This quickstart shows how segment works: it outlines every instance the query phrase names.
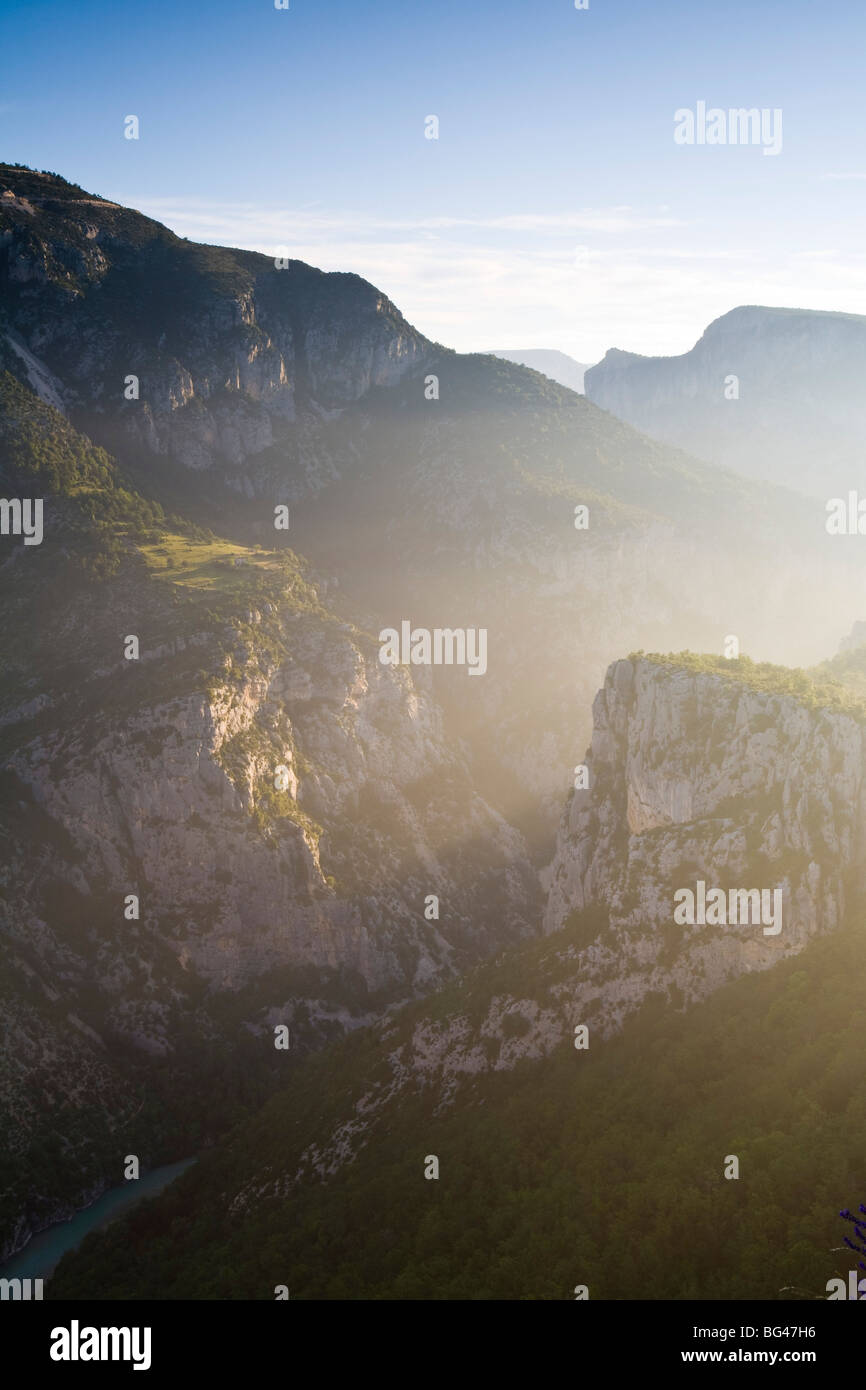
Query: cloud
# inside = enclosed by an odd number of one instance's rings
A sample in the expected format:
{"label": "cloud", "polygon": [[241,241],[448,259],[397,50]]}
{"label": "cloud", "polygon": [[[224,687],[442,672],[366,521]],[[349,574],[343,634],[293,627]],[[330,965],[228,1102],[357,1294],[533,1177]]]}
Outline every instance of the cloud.
{"label": "cloud", "polygon": [[491,217],[432,216],[408,219],[349,213],[332,214],[313,209],[286,209],[247,203],[226,204],[179,198],[155,198],[138,205],[140,210],[186,235],[191,227],[200,236],[247,246],[249,236],[254,234],[258,243],[284,241],[287,236],[319,235],[328,236],[352,234],[358,237],[397,236],[407,232],[493,231],[562,234],[585,232],[615,234],[685,226],[677,217],[635,213],[630,207],[579,210],[558,214],[522,213]]}

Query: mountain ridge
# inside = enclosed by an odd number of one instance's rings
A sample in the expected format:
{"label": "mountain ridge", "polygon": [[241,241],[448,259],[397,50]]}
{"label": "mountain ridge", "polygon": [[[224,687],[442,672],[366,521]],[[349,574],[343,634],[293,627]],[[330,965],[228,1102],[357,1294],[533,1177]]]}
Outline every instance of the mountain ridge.
{"label": "mountain ridge", "polygon": [[842,312],[740,305],[712,322],[691,349],[674,356],[643,356],[612,348],[585,376],[588,397],[647,433],[749,477],[787,483],[810,496],[825,497],[855,486],[866,435],[866,416],[858,386],[866,358],[866,317]]}

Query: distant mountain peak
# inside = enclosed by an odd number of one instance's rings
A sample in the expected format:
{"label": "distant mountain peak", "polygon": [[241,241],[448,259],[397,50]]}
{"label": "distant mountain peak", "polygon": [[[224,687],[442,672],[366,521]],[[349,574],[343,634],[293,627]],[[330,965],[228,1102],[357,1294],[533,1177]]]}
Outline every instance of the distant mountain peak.
{"label": "distant mountain peak", "polygon": [[752,478],[779,483],[823,499],[858,485],[866,439],[866,407],[861,386],[866,370],[866,317],[842,312],[741,304],[710,323],[692,348],[676,356],[644,356],[612,348],[584,377],[588,399],[653,437]]}
{"label": "distant mountain peak", "polygon": [[557,349],[490,349],[488,354],[540,372],[569,389],[582,393],[584,389],[584,374],[588,367],[567,354]]}

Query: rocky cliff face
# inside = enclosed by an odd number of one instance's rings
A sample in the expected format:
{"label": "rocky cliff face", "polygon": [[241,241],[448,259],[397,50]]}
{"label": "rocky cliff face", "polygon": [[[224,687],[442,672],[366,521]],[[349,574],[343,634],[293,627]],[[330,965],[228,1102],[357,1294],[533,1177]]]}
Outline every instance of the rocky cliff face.
{"label": "rocky cliff face", "polygon": [[[281,965],[301,963],[358,974],[372,990],[426,983],[447,965],[454,950],[471,944],[460,928],[473,915],[480,928],[489,911],[455,868],[475,839],[513,876],[500,927],[506,934],[527,928],[533,909],[533,877],[519,839],[470,789],[459,761],[444,740],[440,711],[403,673],[391,674],[348,633],[297,630],[287,660],[240,687],[215,687],[212,696],[179,696],[76,731],[54,730],[17,749],[9,764],[42,811],[69,832],[80,885],[109,884],[141,896],[143,914],[184,963],[216,988],[233,990]],[[436,893],[442,904],[442,920],[424,921],[426,895]],[[439,788],[436,812],[412,790],[426,785]],[[286,787],[274,793],[275,777],[282,766]]]}
{"label": "rocky cliff face", "polygon": [[823,500],[857,487],[866,434],[866,406],[858,388],[866,363],[866,317],[848,314],[741,306],[712,323],[692,350],[677,357],[650,358],[614,349],[585,374],[585,391],[592,401],[649,434],[752,477],[780,482]]}
{"label": "rocky cliff face", "polygon": [[[692,1003],[736,974],[769,967],[782,956],[798,952],[812,935],[837,927],[864,880],[864,727],[853,715],[808,709],[794,698],[752,689],[737,679],[640,659],[614,663],[595,702],[588,789],[574,792],[561,829],[545,918],[545,930],[556,931],[575,913],[594,906],[608,914],[609,931],[587,957],[586,990],[600,985],[595,1007],[604,1028],[617,1023],[636,1000],[654,991]],[[782,918],[779,933],[766,932],[761,924],[677,925],[674,891],[695,888],[699,880],[709,888],[781,890]],[[616,957],[616,980],[605,980]]]}

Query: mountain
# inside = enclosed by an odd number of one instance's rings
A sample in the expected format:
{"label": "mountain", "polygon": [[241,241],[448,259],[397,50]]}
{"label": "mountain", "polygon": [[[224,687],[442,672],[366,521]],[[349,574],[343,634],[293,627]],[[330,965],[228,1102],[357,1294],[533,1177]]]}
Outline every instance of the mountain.
{"label": "mountain", "polygon": [[[279,1284],[295,1299],[571,1299],[576,1284],[587,1284],[592,1298],[708,1299],[824,1297],[827,1279],[846,1274],[850,1261],[839,1255],[838,1211],[861,1181],[856,1162],[866,1136],[859,1058],[863,1008],[857,992],[864,898],[863,803],[865,705],[822,676],[686,655],[667,659],[638,656],[614,664],[596,701],[588,790],[576,794],[563,820],[546,937],[509,950],[436,996],[412,1005],[297,1067],[267,1106],[160,1198],[64,1260],[49,1290],[52,1297],[272,1299]],[[672,895],[698,879],[725,887],[780,886],[784,903],[780,933],[765,935],[760,924],[675,926]],[[740,1161],[739,1181],[724,1181],[731,1154]]]}
{"label": "mountain", "polygon": [[587,364],[581,364],[567,354],[553,349],[531,349],[529,350],[489,350],[493,355],[539,372],[571,390],[580,393],[584,392],[584,375],[587,369]]}
{"label": "mountain", "polygon": [[[3,1062],[0,1068],[0,1246],[8,1251],[115,1180],[129,1151],[147,1167],[209,1146],[263,1102],[288,1069],[273,1030],[291,1028],[291,1062],[540,933],[558,822],[591,728],[591,700],[611,659],[638,646],[720,648],[731,633],[752,653],[806,662],[828,655],[828,633],[858,618],[855,553],[827,536],[811,502],[713,468],[646,437],[549,379],[491,356],[457,354],[421,336],[381,292],[359,278],[185,241],[150,219],[50,174],[0,164],[0,486],[5,500],[44,502],[42,543],[0,536],[3,790]],[[487,632],[486,672],[474,679],[464,665],[383,665],[379,633],[403,625]]]}
{"label": "mountain", "polygon": [[866,440],[866,407],[861,386],[866,364],[866,317],[843,313],[742,306],[712,322],[692,350],[674,357],[646,357],[612,348],[586,375],[585,392],[594,403],[659,439],[748,476],[780,483],[825,501],[857,488]]}
{"label": "mountain", "polygon": [[[866,795],[866,706],[840,682],[754,663],[685,655],[624,660],[612,666],[595,702],[592,744],[587,757],[590,786],[574,792],[562,824],[551,875],[544,929],[552,932],[586,908],[604,912],[617,952],[602,951],[583,969],[581,1013],[608,1030],[650,992],[695,1003],[736,974],[767,968],[802,948],[814,934],[836,929],[866,890]],[[674,906],[678,890],[696,893],[699,880],[710,890],[761,888],[771,909],[756,928],[752,905],[746,923],[721,922],[725,929],[677,924]]]}
{"label": "mountain", "polygon": [[[564,687],[575,688],[586,711],[608,661],[638,643],[708,647],[735,630],[744,647],[776,660],[819,659],[823,596],[836,582],[843,615],[851,605],[846,565],[816,526],[815,513],[785,494],[759,491],[653,443],[543,378],[489,356],[459,356],[424,340],[380,293],[354,276],[324,274],[294,261],[279,271],[265,256],[187,243],[141,215],[89,195],[57,178],[4,166],[4,242],[0,264],[10,362],[31,387],[63,402],[77,428],[119,458],[141,493],[236,542],[269,545],[276,504],[292,507],[292,544],[349,594],[353,620],[486,626],[491,653],[489,676],[474,683],[435,672],[437,687],[484,766],[485,792],[539,844],[550,845],[565,773],[589,728],[576,728]],[[701,533],[708,526],[750,558],[751,571],[732,570]],[[756,584],[770,594],[786,589],[785,606],[751,602]],[[589,529],[575,531],[576,506],[589,507]],[[825,576],[820,601],[809,577],[810,562]],[[139,399],[125,399],[128,377],[138,378]],[[499,729],[494,749],[487,735],[493,720]]]}
{"label": "mountain", "polygon": [[[295,555],[235,545],[166,514],[127,488],[114,461],[8,375],[0,378],[3,495],[49,493],[43,545],[8,550],[4,562],[2,750],[4,771],[0,824],[4,848],[3,1067],[1,1081],[4,1244],[66,1212],[69,1191],[88,1197],[117,1165],[119,1140],[152,1161],[193,1134],[211,1135],[244,1095],[263,1098],[273,1066],[273,1025],[286,1022],[301,1049],[372,1016],[396,992],[406,995],[527,930],[538,914],[539,889],[520,836],[478,795],[429,691],[404,670],[382,667],[373,638],[328,611]],[[432,892],[449,905],[441,923],[424,920],[425,897]],[[124,659],[130,634],[141,641],[138,661]]]}

